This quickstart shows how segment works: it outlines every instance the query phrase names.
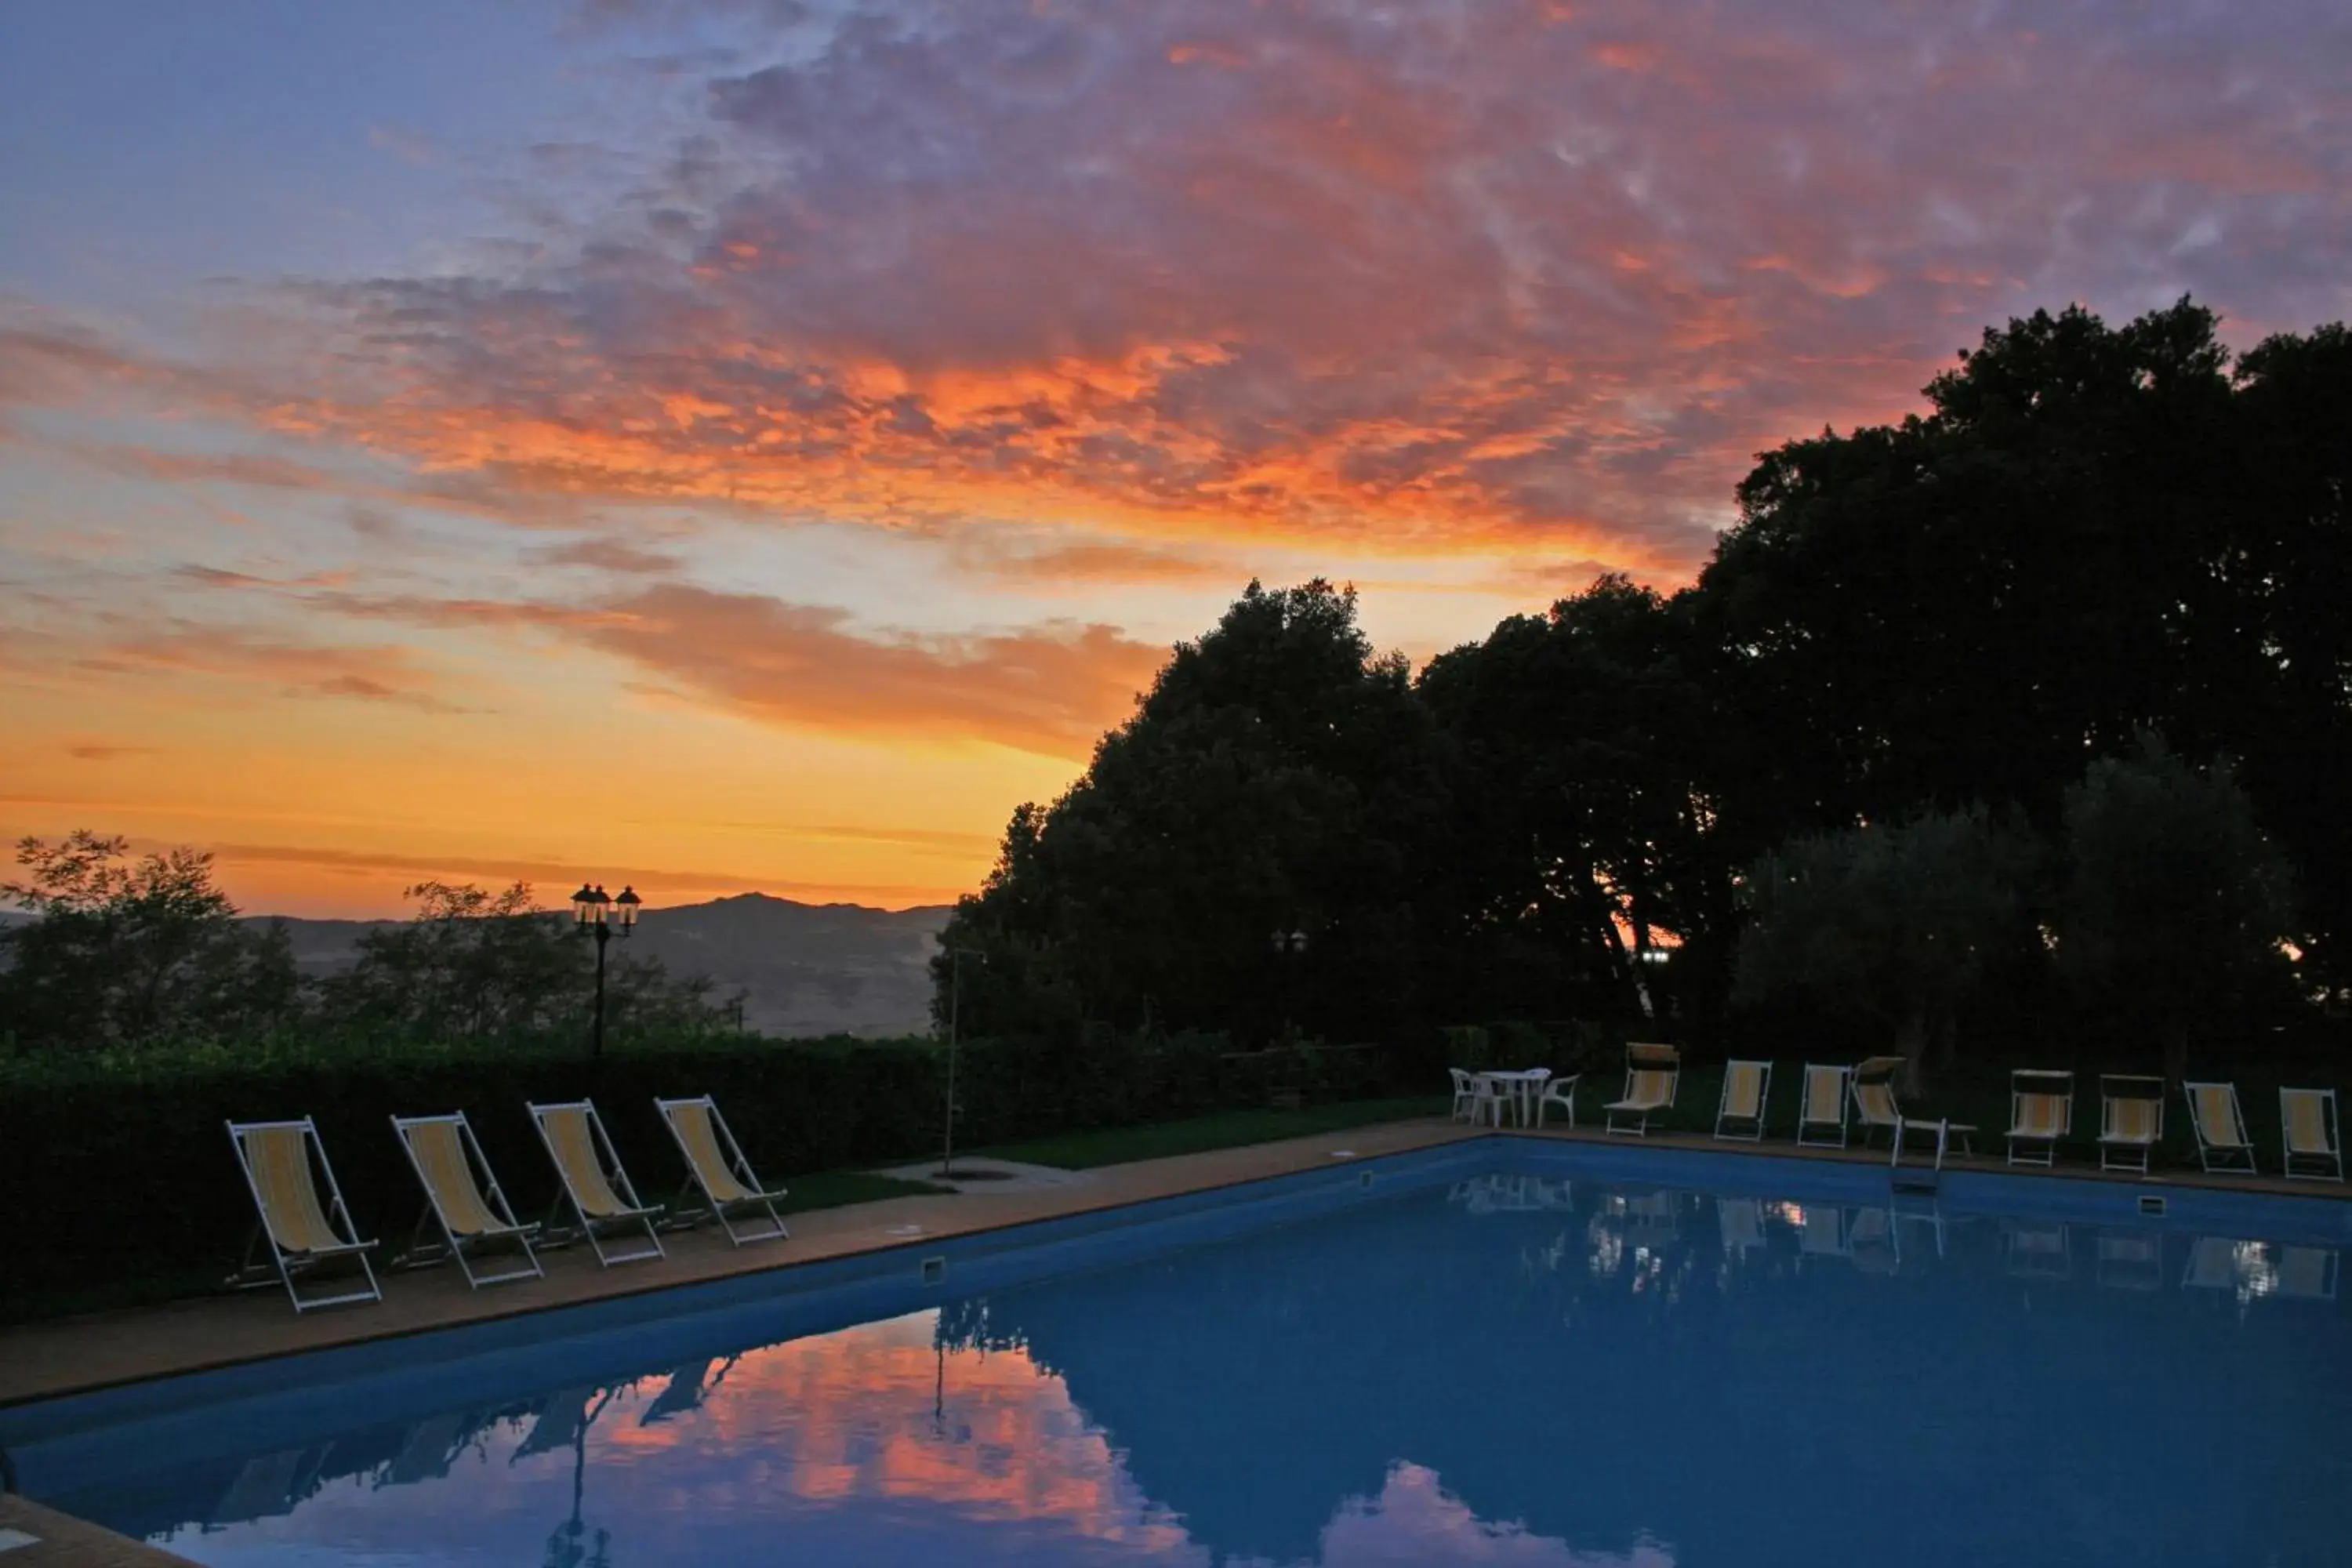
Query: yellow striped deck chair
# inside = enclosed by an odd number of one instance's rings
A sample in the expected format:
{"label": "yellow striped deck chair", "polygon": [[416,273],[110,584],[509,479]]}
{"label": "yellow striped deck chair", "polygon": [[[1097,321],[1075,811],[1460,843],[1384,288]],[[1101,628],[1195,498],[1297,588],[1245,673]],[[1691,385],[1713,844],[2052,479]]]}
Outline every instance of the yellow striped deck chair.
{"label": "yellow striped deck chair", "polygon": [[1669,1044],[1629,1043],[1627,1047],[1627,1073],[1625,1089],[1621,1100],[1605,1107],[1604,1131],[1645,1135],[1652,1116],[1673,1106],[1679,1079],[1679,1048]]}
{"label": "yellow striped deck chair", "polygon": [[2070,1133],[2074,1077],[2071,1071],[2020,1068],[2012,1072],[2011,1125],[2008,1131],[2008,1163],[2053,1164],[2056,1143]]}
{"label": "yellow striped deck chair", "polygon": [[[454,1259],[472,1287],[543,1276],[532,1245],[539,1225],[519,1223],[463,1111],[444,1115],[390,1118],[395,1133],[425,1193],[426,1204],[406,1252],[394,1261],[394,1268],[424,1267]],[[495,1274],[477,1274],[472,1255],[509,1241],[520,1249],[522,1266]],[[438,1243],[427,1240],[427,1227],[437,1224],[442,1238]]]}
{"label": "yellow striped deck chair", "polygon": [[1862,1126],[1867,1148],[1880,1129],[1887,1130],[1899,1143],[1902,1112],[1893,1087],[1895,1075],[1904,1067],[1904,1058],[1896,1055],[1869,1058],[1853,1067],[1849,1078],[1855,1121]]}
{"label": "yellow striped deck chair", "polygon": [[2148,1171],[2152,1150],[2162,1137],[2164,1079],[2156,1077],[2105,1074],[2099,1079],[2102,1100],[2102,1128],[2099,1137],[2102,1169]]}
{"label": "yellow striped deck chair", "polygon": [[2344,1181],[2344,1165],[2336,1091],[2332,1089],[2282,1089],[2280,1092],[2282,1118],[2284,1173],[2290,1179],[2300,1177]]}
{"label": "yellow striped deck chair", "polygon": [[[568,1205],[577,1226],[562,1233],[566,1240],[584,1236],[603,1266],[665,1256],[654,1222],[659,1209],[641,1204],[591,1100],[551,1104],[527,1103],[528,1110],[557,1169],[561,1189],[544,1234],[559,1234],[552,1219]],[[603,1241],[606,1234],[631,1234],[642,1227],[647,1245],[628,1252],[608,1252]]]}
{"label": "yellow striped deck chair", "polygon": [[1726,1063],[1714,1137],[1759,1142],[1763,1134],[1772,1064],[1769,1060],[1734,1060]]}
{"label": "yellow striped deck chair", "polygon": [[[381,1300],[381,1290],[365,1254],[378,1243],[359,1237],[311,1118],[298,1121],[226,1124],[259,1216],[241,1268],[228,1282],[238,1289],[267,1285],[274,1279],[283,1284],[298,1313],[316,1308]],[[304,1295],[296,1283],[321,1264],[346,1257],[358,1261],[365,1288],[331,1295]],[[323,1174],[329,1201],[322,1207],[317,1174]],[[257,1254],[266,1241],[271,1254],[268,1263],[259,1261]]]}
{"label": "yellow striped deck chair", "polygon": [[1844,1065],[1805,1064],[1796,1142],[1801,1145],[1844,1148],[1847,1139],[1847,1087],[1852,1069]]}
{"label": "yellow striped deck chair", "polygon": [[2224,1082],[2184,1082],[2183,1087],[2203,1170],[2239,1170],[2250,1174],[2258,1173],[2254,1152],[2247,1133],[2234,1084]]}
{"label": "yellow striped deck chair", "polygon": [[[710,1096],[689,1099],[656,1099],[656,1105],[679,1147],[688,1169],[688,1183],[672,1210],[683,1223],[697,1223],[704,1216],[716,1217],[732,1243],[788,1237],[788,1230],[774,1204],[786,1195],[787,1188],[764,1189]],[[743,1211],[765,1212],[767,1226],[739,1232],[733,1217]],[[698,1190],[703,1202],[698,1209],[686,1206],[688,1194]]]}

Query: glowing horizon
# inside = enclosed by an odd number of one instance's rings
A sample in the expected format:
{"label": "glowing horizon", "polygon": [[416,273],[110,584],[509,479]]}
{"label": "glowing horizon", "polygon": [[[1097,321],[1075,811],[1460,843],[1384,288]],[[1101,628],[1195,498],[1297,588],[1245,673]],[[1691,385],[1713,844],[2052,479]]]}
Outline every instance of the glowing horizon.
{"label": "glowing horizon", "polygon": [[1329,0],[1066,8],[1015,0],[687,7],[658,0],[531,0],[495,11],[436,1],[380,16],[233,9],[120,28],[86,11],[0,16],[0,163],[16,220],[0,231],[0,675],[14,742],[0,835],[56,837],[77,826],[213,849],[229,893],[251,913],[390,915],[418,879],[633,882],[657,905],[750,890],[903,909],[975,888],[1013,806],[1066,788],[1176,640],[1199,635],[1248,579],[1354,581],[1374,640],[1423,658],[1615,569],[1671,587],[1702,562],[1754,452],[1815,429],[1895,418],[1986,324],[2078,300],[2117,319],[2195,293],[2238,343],[2351,314],[2352,21],[2277,0],[2148,20],[2103,5],[1908,10],[1847,0],[1799,16],[1746,0],[1696,20],[1621,0],[1373,10]]}

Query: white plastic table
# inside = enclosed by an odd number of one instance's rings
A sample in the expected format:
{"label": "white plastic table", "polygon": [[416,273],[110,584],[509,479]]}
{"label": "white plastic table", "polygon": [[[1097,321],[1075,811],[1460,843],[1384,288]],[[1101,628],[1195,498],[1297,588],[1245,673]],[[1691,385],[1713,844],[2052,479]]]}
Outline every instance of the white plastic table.
{"label": "white plastic table", "polygon": [[1523,1128],[1532,1124],[1535,1100],[1551,1076],[1549,1068],[1538,1068],[1514,1071],[1494,1070],[1473,1075],[1491,1083],[1497,1091],[1507,1091],[1517,1124]]}

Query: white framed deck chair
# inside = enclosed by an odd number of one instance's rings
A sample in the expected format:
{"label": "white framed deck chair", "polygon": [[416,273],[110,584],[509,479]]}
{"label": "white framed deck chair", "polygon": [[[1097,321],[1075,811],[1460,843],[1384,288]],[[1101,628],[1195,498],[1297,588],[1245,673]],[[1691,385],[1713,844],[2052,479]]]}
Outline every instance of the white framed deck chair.
{"label": "white framed deck chair", "polygon": [[1680,1195],[1672,1190],[1663,1190],[1625,1197],[1622,1202],[1623,1240],[1628,1247],[1659,1251],[1679,1237]]}
{"label": "white framed deck chair", "polygon": [[2192,1129],[2198,1143],[2201,1167],[2206,1171],[2240,1171],[2252,1175],[2259,1171],[2233,1082],[2185,1082],[2183,1088],[2189,1111]]}
{"label": "white framed deck chair", "polygon": [[1897,1219],[1891,1208],[1873,1205],[1856,1209],[1847,1227],[1846,1243],[1851,1258],[1859,1272],[1891,1275],[1899,1273],[1902,1257],[1901,1237]]}
{"label": "white framed deck chair", "polygon": [[1475,1089],[1471,1076],[1465,1069],[1456,1067],[1448,1069],[1453,1083],[1453,1097],[1451,1119],[1456,1121],[1471,1120],[1474,1114]]}
{"label": "white framed deck chair", "polygon": [[2099,1139],[2102,1168],[2147,1173],[2152,1151],[2162,1136],[2164,1081],[2160,1077],[2103,1074],[2099,1079],[2102,1102],[2102,1125]]}
{"label": "white framed deck chair", "polygon": [[2336,1097],[2334,1089],[2280,1089],[2284,1174],[2290,1179],[2302,1178],[2344,1181],[2344,1164]]}
{"label": "white framed deck chair", "polygon": [[1796,1141],[1800,1145],[1844,1148],[1847,1141],[1847,1106],[1848,1082],[1853,1069],[1847,1066],[1807,1063],[1805,1067]]}
{"label": "white framed deck chair", "polygon": [[2096,1280],[2101,1287],[2143,1292],[2159,1289],[2163,1281],[2163,1237],[2159,1232],[2138,1230],[2102,1230],[2095,1237]]}
{"label": "white framed deck chair", "polygon": [[1678,1084],[1680,1057],[1678,1047],[1668,1044],[1628,1043],[1625,1089],[1620,1100],[1604,1107],[1604,1131],[1612,1133],[1627,1132],[1645,1136],[1652,1117],[1673,1107]]}
{"label": "white framed deck chair", "polygon": [[[655,1100],[657,1109],[678,1145],[688,1168],[688,1184],[671,1209],[680,1224],[693,1225],[705,1216],[716,1218],[732,1244],[789,1237],[789,1231],[774,1204],[787,1194],[786,1188],[767,1189],[761,1184],[711,1097]],[[699,1206],[688,1206],[688,1196],[698,1190],[703,1201]],[[738,1229],[739,1217],[752,1222],[749,1229]],[[757,1223],[763,1213],[766,1225]]]}
{"label": "white framed deck chair", "polygon": [[1536,1118],[1538,1128],[1546,1125],[1549,1107],[1556,1103],[1563,1106],[1567,1113],[1567,1125],[1571,1129],[1576,1126],[1574,1093],[1581,1077],[1581,1073],[1570,1073],[1547,1079],[1542,1087],[1542,1092],[1536,1104]]}
{"label": "white framed deck chair", "polygon": [[2008,1272],[2013,1276],[2030,1279],[2063,1279],[2071,1275],[2071,1240],[2069,1227],[2063,1222],[2009,1220],[2002,1224]]}
{"label": "white framed deck chair", "polygon": [[1714,1135],[1718,1140],[1760,1141],[1763,1134],[1772,1067],[1771,1061],[1732,1059],[1726,1063]]}
{"label": "white framed deck chair", "polygon": [[2268,1262],[2263,1243],[2217,1236],[2202,1236],[2194,1239],[2181,1282],[2182,1289],[2230,1290],[2243,1298],[2252,1293],[2251,1285],[2267,1273]]}
{"label": "white framed deck chair", "polygon": [[[274,1279],[283,1284],[298,1313],[317,1308],[381,1300],[381,1290],[366,1255],[378,1243],[359,1237],[311,1118],[294,1121],[226,1124],[257,1209],[257,1222],[241,1268],[228,1283],[240,1289],[265,1286]],[[358,1262],[365,1288],[334,1294],[304,1294],[296,1282],[323,1265],[346,1258]],[[317,1175],[323,1174],[328,1202],[322,1206]],[[258,1250],[266,1242],[271,1255],[267,1264],[257,1260]]]}
{"label": "white framed deck chair", "polygon": [[[544,1276],[532,1245],[540,1226],[519,1223],[462,1110],[449,1114],[390,1119],[396,1135],[425,1193],[426,1205],[405,1253],[392,1261],[393,1268],[423,1267],[454,1259],[472,1287]],[[477,1273],[473,1254],[511,1242],[520,1254],[520,1265],[498,1273]],[[442,1238],[438,1243],[427,1239],[426,1227],[437,1224]]]}
{"label": "white framed deck chair", "polygon": [[2008,1146],[2007,1163],[2053,1165],[2057,1143],[2070,1134],[2074,1078],[2071,1071],[2021,1068],[2011,1073],[2011,1124],[2007,1132]]}
{"label": "white framed deck chair", "polygon": [[[527,1109],[559,1174],[560,1191],[542,1235],[560,1234],[553,1219],[568,1205],[577,1225],[572,1233],[586,1237],[603,1266],[665,1256],[654,1222],[660,1210],[642,1204],[620,1163],[592,1101],[543,1104],[527,1101]],[[631,1234],[641,1227],[647,1245],[633,1251],[608,1251],[604,1242],[605,1234]]]}
{"label": "white framed deck chair", "polygon": [[1748,1252],[1766,1247],[1760,1201],[1754,1198],[1719,1197],[1716,1200],[1723,1256],[1731,1262],[1744,1262]]}
{"label": "white framed deck chair", "polygon": [[1894,1090],[1894,1077],[1904,1067],[1904,1058],[1895,1055],[1869,1058],[1853,1067],[1848,1078],[1855,1122],[1862,1128],[1865,1147],[1871,1146],[1878,1131],[1884,1128],[1899,1145],[1903,1114]]}
{"label": "white framed deck chair", "polygon": [[2334,1301],[2336,1296],[2339,1272],[2339,1254],[2335,1248],[2305,1246],[2286,1246],[2280,1248],[2276,1275],[2276,1293],[2283,1298]]}
{"label": "white framed deck chair", "polygon": [[1800,1258],[1851,1258],[1852,1252],[1846,1238],[1843,1211],[1835,1205],[1805,1205],[1797,1211]]}

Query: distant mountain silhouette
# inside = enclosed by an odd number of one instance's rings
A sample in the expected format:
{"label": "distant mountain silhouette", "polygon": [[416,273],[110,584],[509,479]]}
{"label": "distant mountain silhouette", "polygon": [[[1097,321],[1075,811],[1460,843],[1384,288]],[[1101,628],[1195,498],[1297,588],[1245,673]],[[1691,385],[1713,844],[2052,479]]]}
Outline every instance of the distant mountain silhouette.
{"label": "distant mountain silhouette", "polygon": [[[937,905],[891,912],[852,904],[811,905],[754,892],[702,903],[645,910],[629,947],[633,952],[659,959],[675,976],[709,975],[721,996],[743,990],[747,1027],[778,1037],[842,1033],[876,1037],[928,1032],[930,987],[927,963],[951,909]],[[284,922],[299,968],[311,976],[331,973],[351,963],[361,934],[403,922],[250,916],[249,921]]]}

